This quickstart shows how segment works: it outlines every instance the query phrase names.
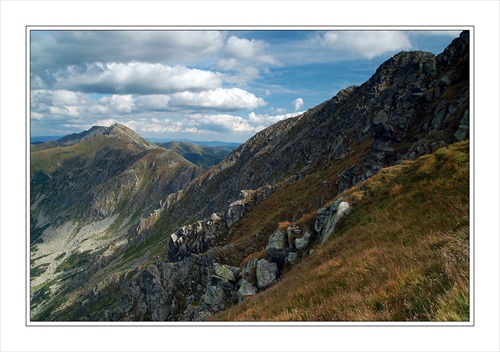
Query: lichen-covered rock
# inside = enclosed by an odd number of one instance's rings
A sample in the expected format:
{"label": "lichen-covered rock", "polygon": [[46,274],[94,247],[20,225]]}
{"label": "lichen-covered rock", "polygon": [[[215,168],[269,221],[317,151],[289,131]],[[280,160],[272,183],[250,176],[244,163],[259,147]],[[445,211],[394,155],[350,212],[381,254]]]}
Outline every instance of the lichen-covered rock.
{"label": "lichen-covered rock", "polygon": [[257,288],[252,284],[244,279],[243,279],[241,283],[241,285],[237,293],[238,296],[238,300],[241,301],[245,296],[249,296],[254,295],[257,293]]}
{"label": "lichen-covered rock", "polygon": [[317,214],[315,225],[315,229],[318,233],[320,242],[323,244],[334,231],[338,221],[346,215],[350,213],[351,209],[348,203],[344,202],[342,198],[340,198],[334,202],[327,208],[320,209]]}
{"label": "lichen-covered rock", "polygon": [[286,259],[286,263],[289,265],[295,265],[297,263],[298,257],[297,253],[295,252],[289,252],[287,257]]}
{"label": "lichen-covered rock", "polygon": [[238,279],[240,275],[240,269],[237,267],[235,267],[223,264],[215,263],[214,265],[215,275],[232,282],[236,282]]}
{"label": "lichen-covered rock", "polygon": [[272,263],[264,259],[262,259],[257,262],[256,274],[257,280],[257,284],[259,289],[263,289],[268,287],[276,282],[277,278],[278,268],[276,263]]}
{"label": "lichen-covered rock", "polygon": [[225,297],[224,290],[221,288],[217,286],[208,286],[206,291],[204,295],[202,297],[203,302],[207,305],[215,308],[219,308],[219,307],[224,301]]}
{"label": "lichen-covered rock", "polygon": [[287,250],[288,246],[287,242],[287,238],[284,233],[277,229],[270,237],[266,249],[267,253],[274,259],[281,262],[285,261],[289,251]]}

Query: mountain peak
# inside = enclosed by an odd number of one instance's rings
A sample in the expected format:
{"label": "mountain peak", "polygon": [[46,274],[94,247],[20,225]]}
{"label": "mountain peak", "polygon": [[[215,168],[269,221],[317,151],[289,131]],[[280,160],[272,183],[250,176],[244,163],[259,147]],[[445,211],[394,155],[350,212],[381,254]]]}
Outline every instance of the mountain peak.
{"label": "mountain peak", "polygon": [[100,136],[108,136],[111,138],[118,138],[125,139],[134,145],[147,150],[156,149],[158,147],[142,138],[141,136],[128,127],[122,124],[116,123],[108,127],[104,126],[93,126],[88,130],[78,133],[74,133],[61,138],[56,142],[60,145],[69,146]]}

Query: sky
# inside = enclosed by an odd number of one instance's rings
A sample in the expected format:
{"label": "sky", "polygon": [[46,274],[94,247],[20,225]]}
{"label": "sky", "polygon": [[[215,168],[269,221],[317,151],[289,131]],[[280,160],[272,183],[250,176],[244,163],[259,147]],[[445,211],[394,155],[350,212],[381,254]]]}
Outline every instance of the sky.
{"label": "sky", "polygon": [[93,126],[109,126],[115,123],[124,124],[146,138],[185,139],[205,141],[243,142],[266,127],[283,119],[298,115],[331,98],[340,90],[352,85],[360,85],[370,78],[378,66],[399,51],[422,50],[439,54],[461,32],[457,31],[372,31],[260,30],[248,31],[192,30],[188,31],[170,30],[50,30],[31,29],[29,42],[30,106],[31,136],[61,136],[86,130]]}

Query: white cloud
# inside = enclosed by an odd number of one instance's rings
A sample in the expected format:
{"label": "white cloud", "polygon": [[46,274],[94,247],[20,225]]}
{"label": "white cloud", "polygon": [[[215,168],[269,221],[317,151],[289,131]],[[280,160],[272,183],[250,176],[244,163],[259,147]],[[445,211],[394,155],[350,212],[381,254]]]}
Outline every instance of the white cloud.
{"label": "white cloud", "polygon": [[277,65],[278,61],[272,56],[264,53],[264,50],[269,47],[269,44],[261,40],[250,39],[243,38],[239,38],[235,36],[231,36],[226,42],[225,51],[230,57],[237,58],[242,58],[254,60],[261,63],[269,65]]}
{"label": "white cloud", "polygon": [[230,83],[234,83],[245,84],[260,77],[260,72],[268,73],[268,66],[280,66],[281,64],[274,56],[265,52],[271,45],[263,40],[240,38],[233,35],[227,39],[224,49],[222,53],[223,57],[218,61],[218,68],[225,71],[232,71],[233,76],[226,75],[225,80]]}
{"label": "white cloud", "polygon": [[264,114],[255,114],[254,112],[250,112],[248,115],[249,119],[249,122],[260,127],[260,129],[264,128],[277,122],[288,118],[297,116],[303,113],[304,112],[297,112],[285,114],[272,115]]}
{"label": "white cloud", "polygon": [[293,104],[296,112],[297,111],[304,105],[304,102],[302,98],[298,98],[296,99],[292,102],[292,106]]}
{"label": "white cloud", "polygon": [[258,98],[253,94],[244,90],[237,88],[223,89],[225,88],[218,88],[214,90],[199,92],[189,92],[189,91],[172,94],[171,99],[171,105],[176,106],[211,109],[232,110],[252,109],[266,105],[266,103],[262,98]]}
{"label": "white cloud", "polygon": [[186,63],[204,62],[220,50],[223,46],[227,35],[223,32],[217,31],[101,31],[90,30],[92,31],[39,31],[31,32],[31,51],[32,63],[34,70],[71,65],[80,66],[89,62],[138,62],[161,63],[167,65],[182,61]]}
{"label": "white cloud", "polygon": [[113,95],[100,98],[98,101],[101,105],[107,106],[109,108],[108,112],[115,113],[129,113],[135,108],[135,104],[132,95],[119,95],[113,94]]}
{"label": "white cloud", "polygon": [[56,80],[54,87],[63,89],[78,90],[87,92],[108,93],[127,93],[135,94],[168,93],[189,90],[195,91],[213,89],[220,86],[222,82],[222,75],[215,72],[188,68],[184,66],[168,66],[161,64],[155,64],[134,62],[132,63],[95,63],[87,65],[84,69],[72,66],[53,75]]}
{"label": "white cloud", "polygon": [[135,103],[138,108],[146,110],[151,110],[160,111],[169,109],[169,103],[171,99],[169,95],[153,94],[155,95],[143,95],[139,96],[135,99]]}
{"label": "white cloud", "polygon": [[255,132],[255,128],[249,124],[249,122],[243,118],[239,116],[235,116],[226,114],[216,114],[212,115],[199,115],[199,117],[193,118],[194,116],[191,119],[191,128],[195,128],[197,132],[218,132],[241,133],[251,133]]}
{"label": "white cloud", "polygon": [[322,44],[330,48],[343,51],[347,51],[365,58],[371,59],[384,53],[411,49],[411,44],[407,32],[396,31],[328,31],[321,34],[313,40],[318,41]]}

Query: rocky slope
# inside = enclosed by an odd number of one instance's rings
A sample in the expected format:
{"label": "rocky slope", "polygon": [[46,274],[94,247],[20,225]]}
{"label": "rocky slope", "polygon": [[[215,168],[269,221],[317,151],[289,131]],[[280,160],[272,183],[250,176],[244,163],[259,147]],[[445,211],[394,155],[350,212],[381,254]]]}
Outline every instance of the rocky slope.
{"label": "rocky slope", "polygon": [[108,127],[94,127],[88,131],[63,138],[48,146],[42,145],[31,151],[32,178],[30,220],[31,264],[32,268],[31,283],[34,293],[48,283],[58,283],[61,289],[71,281],[66,279],[99,259],[100,266],[105,258],[109,259],[118,248],[122,249],[142,241],[135,231],[139,219],[145,217],[166,200],[165,196],[174,195],[193,179],[202,173],[201,169],[174,153],[149,143],[127,127],[120,125]]}
{"label": "rocky slope", "polygon": [[[331,99],[299,116],[279,122],[260,132],[235,150],[219,164],[186,185],[179,192],[168,194],[166,189],[160,190],[162,199],[151,213],[137,220],[138,225],[129,235],[142,239],[123,250],[100,269],[86,270],[86,284],[65,293],[66,299],[36,315],[35,319],[72,320],[204,320],[250,295],[266,289],[286,274],[287,267],[312,254],[318,243],[327,243],[341,216],[349,212],[349,207],[340,200],[333,202],[339,194],[379,173],[384,168],[434,152],[440,147],[468,139],[469,123],[469,49],[468,32],[464,32],[441,54],[436,56],[425,52],[402,52],[383,63],[364,85],[344,89]],[[332,202],[334,208],[323,209],[324,205]],[[36,292],[46,292],[49,288],[44,287]]]}

